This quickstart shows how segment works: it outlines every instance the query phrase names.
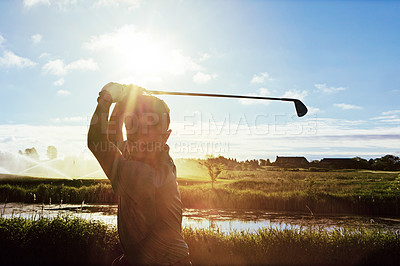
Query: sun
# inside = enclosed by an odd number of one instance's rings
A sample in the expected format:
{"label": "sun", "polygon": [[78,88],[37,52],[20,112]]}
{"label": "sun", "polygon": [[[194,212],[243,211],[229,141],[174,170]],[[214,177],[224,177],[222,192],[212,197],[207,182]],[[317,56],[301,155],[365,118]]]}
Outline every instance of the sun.
{"label": "sun", "polygon": [[187,54],[184,50],[189,48],[184,43],[176,41],[173,35],[169,34],[168,35],[149,29],[142,28],[140,29],[134,25],[126,25],[116,31],[92,37],[90,41],[84,44],[84,47],[90,50],[103,52],[102,56],[106,58],[108,65],[114,71],[113,76],[119,76],[121,80],[131,80],[135,81],[140,80],[165,81],[171,76],[176,76],[185,74],[189,72],[200,71],[205,70],[199,63],[202,61],[194,59],[193,55]]}
{"label": "sun", "polygon": [[140,76],[158,76],[166,74],[181,74],[185,64],[183,55],[177,50],[171,48],[168,42],[148,32],[126,31],[128,32],[122,32],[119,37],[115,49],[119,66],[121,67],[133,75]]}

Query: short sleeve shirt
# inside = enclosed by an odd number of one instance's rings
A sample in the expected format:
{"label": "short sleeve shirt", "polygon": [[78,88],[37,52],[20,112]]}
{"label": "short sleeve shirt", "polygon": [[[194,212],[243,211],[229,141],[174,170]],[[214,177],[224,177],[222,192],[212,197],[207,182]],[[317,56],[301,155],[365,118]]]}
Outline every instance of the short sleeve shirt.
{"label": "short sleeve shirt", "polygon": [[176,180],[176,168],[168,152],[162,152],[158,158],[156,164],[151,164],[139,161],[132,160],[118,159],[114,162],[112,173],[110,179],[114,192],[119,196],[118,217],[118,228],[121,244],[123,248],[124,254],[129,262],[143,264],[171,264],[180,260],[188,255],[188,247],[181,235],[182,211],[182,205],[179,191]]}

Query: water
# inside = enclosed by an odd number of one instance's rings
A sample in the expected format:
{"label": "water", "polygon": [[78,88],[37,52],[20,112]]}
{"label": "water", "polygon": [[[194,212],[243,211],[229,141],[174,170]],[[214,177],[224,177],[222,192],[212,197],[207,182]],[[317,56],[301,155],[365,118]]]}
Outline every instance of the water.
{"label": "water", "polygon": [[[328,231],[343,227],[360,228],[375,228],[384,230],[395,231],[400,230],[400,219],[384,217],[350,216],[348,215],[319,215],[313,216],[308,214],[280,212],[250,211],[226,210],[208,209],[210,210],[192,209],[184,209],[182,224],[184,228],[205,229],[217,230],[224,233],[245,231],[254,232],[263,228],[287,229],[316,228]],[[106,224],[113,226],[117,226],[117,205],[81,204],[33,204],[7,203],[0,206],[0,212],[3,217],[22,217],[30,219],[36,219],[41,216],[50,217],[55,217],[59,215],[67,215],[84,219],[100,221]]]}

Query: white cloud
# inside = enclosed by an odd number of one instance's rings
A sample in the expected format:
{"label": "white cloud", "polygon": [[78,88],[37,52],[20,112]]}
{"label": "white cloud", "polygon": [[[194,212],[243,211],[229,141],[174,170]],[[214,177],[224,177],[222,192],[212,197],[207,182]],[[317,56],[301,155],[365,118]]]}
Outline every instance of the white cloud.
{"label": "white cloud", "polygon": [[255,74],[250,82],[253,83],[260,84],[265,82],[266,80],[270,81],[274,80],[270,77],[269,73],[265,72],[259,74],[257,74],[259,75]]}
{"label": "white cloud", "polygon": [[387,124],[396,124],[396,125],[400,124],[400,118],[390,118],[386,119],[381,119],[379,122]]}
{"label": "white cloud", "polygon": [[260,88],[259,91],[259,95],[262,96],[267,96],[271,94],[269,90],[265,88]]}
{"label": "white cloud", "polygon": [[99,67],[97,63],[92,59],[91,58],[89,59],[80,59],[69,64],[65,66],[66,70],[87,70],[94,71],[99,69]]}
{"label": "white cloud", "polygon": [[63,61],[59,59],[55,59],[57,60],[51,60],[42,67],[42,69],[44,72],[45,73],[49,73],[51,74],[60,76],[68,74],[67,73],[67,71],[65,65]]}
{"label": "white cloud", "polygon": [[163,79],[159,77],[155,76],[136,77],[132,76],[129,76],[121,78],[116,78],[115,81],[121,84],[134,84],[145,88],[155,84],[159,84],[159,83],[163,82]]}
{"label": "white cloud", "polygon": [[314,85],[318,90],[316,91],[319,91],[330,94],[345,90],[347,89],[344,87],[327,87],[327,85],[325,84],[316,84]]}
{"label": "white cloud", "polygon": [[92,59],[80,59],[76,61],[71,62],[70,64],[65,64],[62,59],[57,59],[55,60],[51,60],[46,63],[42,68],[43,72],[58,76],[62,76],[66,75],[69,71],[74,70],[85,70],[94,71],[99,69],[98,64]]}
{"label": "white cloud", "polygon": [[5,38],[1,35],[0,36],[0,45],[5,42]]}
{"label": "white cloud", "polygon": [[[264,156],[304,156],[317,159],[342,155],[348,157],[360,156],[364,158],[371,156],[379,157],[386,154],[399,154],[400,140],[400,124],[383,125],[381,124],[375,125],[369,120],[351,120],[305,117],[301,119],[292,120],[292,114],[281,120],[289,123],[274,122],[261,119],[255,120],[257,116],[248,119],[248,124],[243,120],[226,117],[222,119],[218,126],[203,113],[201,121],[205,124],[199,123],[192,127],[194,134],[188,133],[188,121],[172,122],[171,127],[175,134],[170,137],[169,142],[172,157],[197,157],[212,153],[242,159],[266,158]],[[87,126],[90,122],[90,115],[81,117],[77,116],[53,118],[51,126],[11,125],[0,125],[0,151],[10,151],[15,153],[20,149],[34,146],[40,154],[46,154],[47,145],[55,145],[60,153],[78,154],[86,148]],[[191,150],[187,145],[192,145],[195,149]],[[244,130],[236,130],[241,125]]]}
{"label": "white cloud", "polygon": [[400,114],[400,110],[389,110],[391,111],[382,112],[382,115],[387,115]]}
{"label": "white cloud", "polygon": [[62,86],[63,85],[65,81],[64,78],[61,78],[59,79],[52,84],[55,86]]}
{"label": "white cloud", "polygon": [[[269,105],[270,103],[269,101],[252,99],[239,99],[239,102],[243,105],[249,105],[260,104]],[[264,88],[260,88],[256,94],[248,94],[248,96],[256,96],[260,97],[264,96],[268,96],[270,95],[270,91],[268,89]]]}
{"label": "white cloud", "polygon": [[305,90],[302,91],[294,89],[295,90],[289,90],[285,92],[282,96],[284,98],[292,98],[301,99],[299,100],[306,98],[306,97],[308,94],[309,93]]}
{"label": "white cloud", "polygon": [[370,118],[370,120],[379,120],[394,119],[398,117],[395,115],[383,115],[385,116],[381,116]]}
{"label": "white cloud", "polygon": [[[307,96],[308,92],[304,90],[303,91],[295,90],[289,90],[284,93],[281,97],[286,98],[292,98],[303,99]],[[269,105],[270,101],[265,100],[245,99],[239,99],[239,102],[244,105],[251,105],[258,104]],[[272,95],[271,91],[265,88],[260,88],[258,93],[254,94],[248,94],[248,96],[252,96],[267,97]],[[310,107],[312,108],[308,108],[308,113],[310,114],[314,114],[321,111],[319,110],[321,109]]]}
{"label": "white cloud", "polygon": [[79,122],[87,122],[89,118],[90,117],[79,116],[76,116],[72,117],[61,117],[63,118],[58,117],[50,120],[55,123],[70,122],[74,122],[72,123]]}
{"label": "white cloud", "polygon": [[193,77],[193,81],[197,83],[203,84],[206,83],[212,79],[218,78],[216,74],[208,74],[201,72],[197,72]]}
{"label": "white cloud", "polygon": [[50,0],[24,0],[23,5],[24,3],[24,7],[29,8],[33,7],[31,6],[40,5],[48,5],[49,7],[50,3]]}
{"label": "white cloud", "polygon": [[67,90],[58,90],[57,94],[59,95],[66,96],[70,94],[71,92]]}
{"label": "white cloud", "polygon": [[337,104],[333,104],[333,106],[340,108],[344,110],[351,110],[362,109],[362,107],[355,105],[348,104],[342,103],[335,103]]}
{"label": "white cloud", "polygon": [[307,114],[310,115],[322,113],[324,111],[322,111],[318,108],[317,107],[307,106],[308,111]]}
{"label": "white cloud", "polygon": [[202,62],[207,60],[211,57],[208,53],[205,53],[201,54],[201,55],[199,59],[199,62]]}
{"label": "white cloud", "polygon": [[34,62],[27,58],[22,57],[18,56],[12,52],[7,50],[3,52],[3,56],[1,57],[0,58],[0,66],[11,67],[23,68],[28,67],[32,67],[36,65],[37,63]]}
{"label": "white cloud", "polygon": [[0,136],[10,136],[11,132],[14,140],[10,139],[10,141],[0,142],[0,151],[8,151],[15,154],[18,150],[22,150],[28,147],[35,147],[40,155],[45,155],[40,157],[44,159],[48,145],[55,145],[60,154],[71,154],[78,155],[82,150],[86,148],[87,124],[88,126],[90,120],[86,119],[80,123],[74,122],[68,123],[71,125],[64,125],[68,122],[62,122],[63,118],[61,118],[62,123],[58,125],[53,125],[37,126],[24,124],[4,125],[6,124],[0,125]]}
{"label": "white cloud", "polygon": [[[303,99],[307,96],[308,92],[304,90],[303,91],[295,90],[289,90],[284,93],[281,97],[286,98],[292,98]],[[243,99],[239,99],[239,102],[243,105],[253,105],[258,104],[269,105],[271,102],[267,100],[244,99]],[[265,88],[260,88],[258,93],[256,94],[248,94],[248,96],[252,96],[267,97],[272,95],[271,91]],[[320,111],[318,108],[313,108],[311,109],[307,109],[309,110],[309,114],[314,114]]]}
{"label": "white cloud", "polygon": [[56,6],[60,9],[64,9],[68,7],[69,5],[76,4],[77,2],[77,0],[24,0],[24,7],[28,9],[34,6],[42,5],[53,6],[55,5]]}
{"label": "white cloud", "polygon": [[117,7],[122,6],[127,6],[128,8],[128,10],[134,9],[140,7],[142,0],[98,0],[94,3],[94,7],[108,7],[113,6]]}
{"label": "white cloud", "polygon": [[[317,159],[327,156],[347,155],[353,157],[358,155],[367,156],[378,154],[391,154],[397,151],[400,144],[400,124],[394,125],[373,125],[370,121],[318,118],[314,116],[309,116],[296,120],[292,120],[292,115],[272,117],[270,120],[247,117],[247,120],[231,119],[228,113],[219,124],[202,113],[201,118],[202,123],[196,123],[191,128],[193,133],[188,135],[184,122],[180,123],[173,122],[171,126],[172,130],[179,133],[171,136],[170,145],[172,154],[178,156],[185,152],[183,146],[189,144],[195,147],[204,147],[199,144],[217,143],[213,150],[212,144],[208,154],[217,153],[229,157],[261,158],[268,155],[295,156],[311,156]],[[200,156],[193,151],[188,150],[187,156],[195,157]],[[204,151],[203,156],[208,153],[203,148],[199,151]],[[227,143],[226,150],[220,150]],[[242,130],[237,130],[239,123]]]}
{"label": "white cloud", "polygon": [[45,52],[41,54],[40,54],[39,58],[49,57],[50,55],[51,54]]}
{"label": "white cloud", "polygon": [[41,42],[43,36],[40,34],[35,34],[31,36],[31,38],[34,44],[37,44]]}
{"label": "white cloud", "polygon": [[400,115],[400,110],[389,110],[391,111],[382,112],[382,116],[381,116],[370,118],[370,120],[375,120],[380,123],[393,124],[399,124],[400,122],[399,113]]}
{"label": "white cloud", "polygon": [[148,31],[141,31],[132,25],[125,25],[113,32],[90,37],[89,41],[84,43],[83,47],[90,50],[108,53],[113,59],[115,64],[131,73],[133,72],[142,77],[147,75],[158,76],[163,74],[168,75],[181,75],[189,71],[202,71],[204,68],[194,61],[191,57],[184,54],[181,50],[171,46],[166,39],[160,39],[154,34]]}

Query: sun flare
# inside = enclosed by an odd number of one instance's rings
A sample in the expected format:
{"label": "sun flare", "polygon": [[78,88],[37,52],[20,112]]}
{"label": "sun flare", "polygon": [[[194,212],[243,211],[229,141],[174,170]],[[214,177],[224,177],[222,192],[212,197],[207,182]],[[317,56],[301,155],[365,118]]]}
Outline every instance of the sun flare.
{"label": "sun flare", "polygon": [[175,49],[169,40],[164,39],[160,36],[149,31],[139,31],[133,26],[125,26],[116,32],[99,36],[94,38],[86,45],[89,49],[96,50],[101,50],[105,49],[112,52],[112,62],[124,71],[137,78],[150,77],[161,77],[164,75],[179,75],[188,70],[197,70],[201,68],[188,56],[185,56],[181,50]]}

